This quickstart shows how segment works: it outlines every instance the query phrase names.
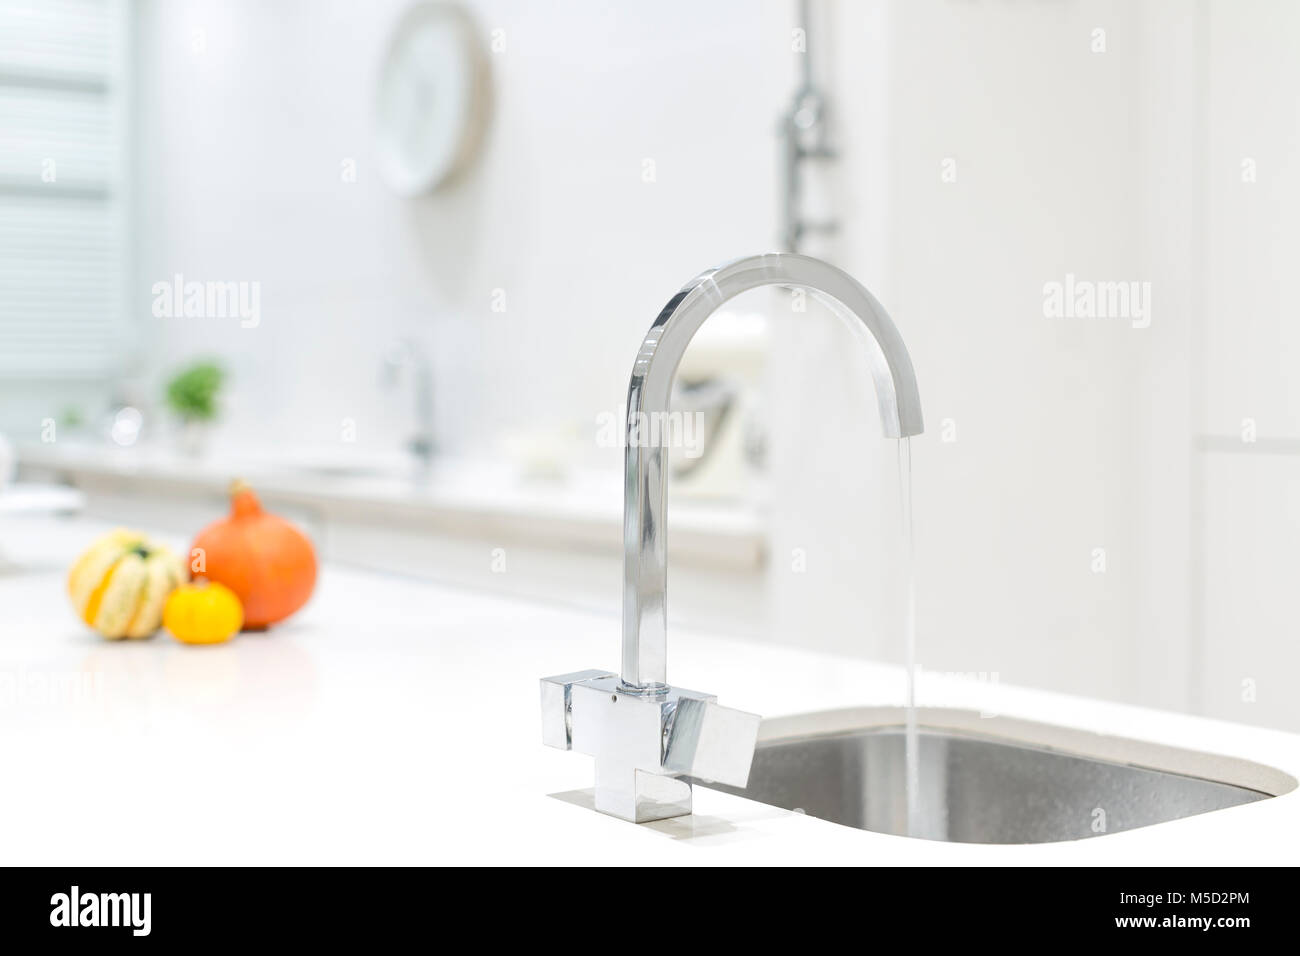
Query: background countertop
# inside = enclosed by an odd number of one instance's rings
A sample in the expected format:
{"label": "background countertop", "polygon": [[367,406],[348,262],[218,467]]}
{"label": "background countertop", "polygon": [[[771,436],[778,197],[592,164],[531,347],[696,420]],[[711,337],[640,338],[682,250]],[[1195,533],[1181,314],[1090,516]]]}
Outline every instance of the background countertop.
{"label": "background countertop", "polygon": [[[0,521],[0,548],[11,564],[0,580],[0,736],[8,765],[6,862],[57,865],[328,863],[715,864],[1292,864],[1300,835],[1300,793],[1147,828],[1080,842],[1023,846],[981,846],[927,842],[858,831],[697,787],[694,816],[637,827],[575,805],[573,792],[591,786],[591,759],[540,744],[537,679],[544,675],[618,664],[618,619],[324,564],[315,598],[298,617],[267,634],[244,634],[225,646],[182,647],[164,634],[143,642],[107,643],[80,625],[69,608],[62,569],[102,527],[86,519],[6,518]],[[898,669],[825,654],[731,641],[682,630],[671,637],[671,678],[717,694],[722,703],[769,715],[901,701],[904,681]],[[1300,774],[1300,737],[1286,733],[1005,686],[924,675],[919,694],[924,705],[964,707],[1245,758]]]}

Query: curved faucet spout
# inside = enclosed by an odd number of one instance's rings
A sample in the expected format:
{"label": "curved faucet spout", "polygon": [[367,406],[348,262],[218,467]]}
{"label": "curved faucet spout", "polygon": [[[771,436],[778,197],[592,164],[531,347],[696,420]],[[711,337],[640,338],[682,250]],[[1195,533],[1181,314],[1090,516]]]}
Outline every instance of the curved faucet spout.
{"label": "curved faucet spout", "polygon": [[713,312],[738,294],[770,284],[804,289],[862,332],[885,437],[903,438],[923,431],[921,404],[911,360],[899,332],[879,302],[851,276],[823,261],[796,254],[769,254],[740,259],[696,276],[669,301],[648,331],[635,360],[629,388],[624,481],[624,581],[621,690],[649,695],[666,691],[666,553],[665,500],[667,466],[662,441],[652,441],[654,428],[646,435],[646,422],[663,421],[670,408],[671,388],[679,362],[696,331]]}

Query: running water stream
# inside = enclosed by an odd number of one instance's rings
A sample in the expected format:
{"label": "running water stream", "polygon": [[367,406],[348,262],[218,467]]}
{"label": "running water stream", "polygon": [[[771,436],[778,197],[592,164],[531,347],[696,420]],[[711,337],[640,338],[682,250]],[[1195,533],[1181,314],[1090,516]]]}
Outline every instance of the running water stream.
{"label": "running water stream", "polygon": [[904,587],[904,617],[903,621],[906,677],[905,700],[905,760],[906,834],[915,837],[920,836],[919,736],[916,715],[916,683],[917,675],[915,617],[915,580],[910,437],[903,437],[898,443],[898,464],[902,543],[902,572]]}

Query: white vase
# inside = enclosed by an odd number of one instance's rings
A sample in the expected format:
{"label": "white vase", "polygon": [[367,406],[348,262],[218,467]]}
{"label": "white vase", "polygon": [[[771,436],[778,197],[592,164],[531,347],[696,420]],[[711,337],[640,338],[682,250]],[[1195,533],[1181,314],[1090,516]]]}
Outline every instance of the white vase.
{"label": "white vase", "polygon": [[181,424],[177,434],[177,444],[179,452],[186,457],[199,458],[203,456],[206,450],[210,433],[210,423],[194,420],[186,420]]}

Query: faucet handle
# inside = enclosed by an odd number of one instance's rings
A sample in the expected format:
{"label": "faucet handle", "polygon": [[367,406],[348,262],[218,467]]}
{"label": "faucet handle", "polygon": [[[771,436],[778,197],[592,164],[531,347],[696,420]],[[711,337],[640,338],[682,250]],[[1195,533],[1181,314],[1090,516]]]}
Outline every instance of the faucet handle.
{"label": "faucet handle", "polygon": [[586,683],[596,679],[616,677],[610,672],[594,668],[566,674],[542,678],[540,684],[543,740],[544,745],[563,750],[572,750],[572,690],[574,685]]}
{"label": "faucet handle", "polygon": [[664,773],[686,775],[706,781],[737,787],[746,787],[761,719],[759,715],[719,705],[710,697],[684,697],[678,701],[671,719],[663,764]]}

